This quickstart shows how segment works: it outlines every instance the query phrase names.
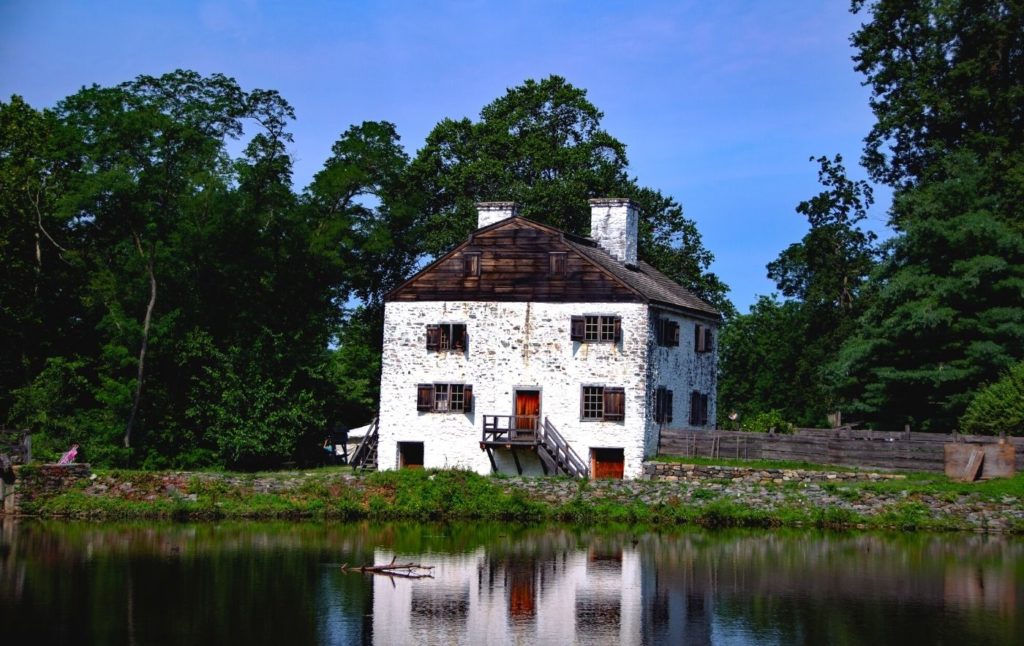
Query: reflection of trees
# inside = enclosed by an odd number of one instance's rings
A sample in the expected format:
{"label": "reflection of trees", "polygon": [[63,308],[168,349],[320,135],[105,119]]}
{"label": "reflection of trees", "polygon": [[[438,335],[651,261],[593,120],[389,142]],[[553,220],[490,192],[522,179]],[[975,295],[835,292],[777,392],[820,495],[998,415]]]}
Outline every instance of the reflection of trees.
{"label": "reflection of trees", "polygon": [[[1020,630],[1018,592],[1021,582],[1015,573],[1024,559],[1024,546],[1016,541],[980,536],[817,534],[809,532],[705,532],[675,536],[647,536],[641,546],[644,561],[645,635],[650,642],[665,637],[700,644],[707,640],[695,638],[692,619],[694,603],[713,604],[714,623],[727,626],[742,626],[755,640],[782,643],[868,643],[962,641],[969,643],[1016,641]],[[996,612],[1007,615],[998,621],[984,621]],[[993,587],[1000,592],[978,593],[984,587]]]}

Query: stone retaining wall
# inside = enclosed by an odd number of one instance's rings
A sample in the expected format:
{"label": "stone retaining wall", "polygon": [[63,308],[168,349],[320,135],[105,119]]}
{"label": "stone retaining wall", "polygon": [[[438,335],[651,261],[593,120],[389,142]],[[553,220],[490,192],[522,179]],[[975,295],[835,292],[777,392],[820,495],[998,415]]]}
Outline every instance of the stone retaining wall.
{"label": "stone retaining wall", "polygon": [[643,467],[643,480],[653,480],[684,481],[694,483],[723,480],[756,484],[780,484],[786,482],[798,482],[802,483],[823,482],[895,480],[906,479],[904,475],[864,472],[845,472],[792,469],[761,469],[748,467],[712,466],[678,463],[646,462]]}
{"label": "stone retaining wall", "polygon": [[92,474],[90,464],[71,464],[67,465],[45,464],[44,465],[14,466],[14,483],[3,485],[2,502],[0,513],[17,514],[24,502],[28,502],[40,497],[51,496],[71,488],[78,482],[88,480]]}

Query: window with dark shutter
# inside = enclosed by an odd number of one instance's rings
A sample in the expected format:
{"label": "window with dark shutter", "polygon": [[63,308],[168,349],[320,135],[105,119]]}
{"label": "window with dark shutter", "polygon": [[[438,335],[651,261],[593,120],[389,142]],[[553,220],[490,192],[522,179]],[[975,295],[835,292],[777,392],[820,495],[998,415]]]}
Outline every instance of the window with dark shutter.
{"label": "window with dark shutter", "polygon": [[463,384],[435,383],[437,384],[421,384],[417,386],[417,410],[421,412],[444,412],[467,413],[472,411],[472,386]]}
{"label": "window with dark shutter", "polygon": [[698,390],[691,393],[690,418],[690,425],[695,426],[705,426],[708,422],[708,395],[700,393]]}
{"label": "window with dark shutter", "polygon": [[566,273],[567,254],[564,252],[549,252],[549,274],[553,277],[564,277]]}
{"label": "window with dark shutter", "polygon": [[625,399],[624,389],[617,387],[606,387],[604,390],[604,419],[607,421],[620,421],[624,419]]}
{"label": "window with dark shutter", "polygon": [[656,390],[655,401],[655,421],[659,423],[668,423],[672,421],[672,391],[660,385]]}
{"label": "window with dark shutter", "polygon": [[679,323],[668,319],[662,319],[658,328],[658,344],[664,346],[679,346],[680,330]]}
{"label": "window with dark shutter", "polygon": [[466,350],[468,338],[465,324],[451,323],[442,324],[427,324],[426,347],[428,351],[446,352],[451,351],[461,352]]}
{"label": "window with dark shutter", "polygon": [[710,352],[713,350],[713,331],[710,327],[702,325],[695,325],[695,341],[694,348],[697,353]]}
{"label": "window with dark shutter", "polygon": [[585,318],[582,316],[571,316],[571,330],[570,337],[572,341],[576,341],[583,342],[585,339]]}
{"label": "window with dark shutter", "polygon": [[426,349],[429,351],[437,351],[440,347],[441,333],[441,329],[439,325],[426,325]]}
{"label": "window with dark shutter", "polygon": [[621,318],[617,316],[588,315],[580,317],[574,315],[571,320],[571,339],[575,341],[603,343],[604,342],[611,343],[620,341],[622,337]]}
{"label": "window with dark shutter", "polygon": [[432,384],[419,384],[417,387],[417,411],[422,412],[428,412],[433,411],[434,389]]}
{"label": "window with dark shutter", "polygon": [[480,252],[466,252],[461,256],[463,257],[464,275],[470,278],[479,277],[481,272],[480,265]]}

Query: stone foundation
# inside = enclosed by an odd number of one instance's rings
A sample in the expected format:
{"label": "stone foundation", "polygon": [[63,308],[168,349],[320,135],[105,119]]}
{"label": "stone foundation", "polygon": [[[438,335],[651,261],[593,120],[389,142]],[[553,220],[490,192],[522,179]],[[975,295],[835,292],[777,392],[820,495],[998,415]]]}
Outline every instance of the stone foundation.
{"label": "stone foundation", "polygon": [[90,464],[78,464],[60,465],[54,464],[14,466],[14,483],[3,483],[0,487],[0,513],[14,515],[18,514],[24,504],[41,497],[49,497],[71,488],[80,482],[89,480],[92,474]]}

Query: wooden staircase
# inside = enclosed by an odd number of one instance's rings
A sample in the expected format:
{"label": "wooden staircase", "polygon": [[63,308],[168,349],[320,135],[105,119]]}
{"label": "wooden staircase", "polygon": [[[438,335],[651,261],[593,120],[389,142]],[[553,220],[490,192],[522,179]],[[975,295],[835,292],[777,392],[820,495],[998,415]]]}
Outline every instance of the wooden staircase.
{"label": "wooden staircase", "polygon": [[378,418],[374,418],[359,444],[351,456],[349,461],[354,471],[373,471],[377,470],[377,451],[379,436],[379,423]]}
{"label": "wooden staircase", "polygon": [[586,464],[575,452],[546,416],[539,430],[537,440],[537,452],[546,473],[562,474],[576,478],[589,479],[589,469]]}

